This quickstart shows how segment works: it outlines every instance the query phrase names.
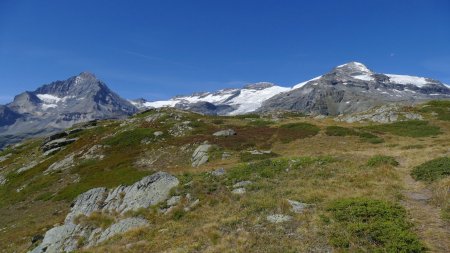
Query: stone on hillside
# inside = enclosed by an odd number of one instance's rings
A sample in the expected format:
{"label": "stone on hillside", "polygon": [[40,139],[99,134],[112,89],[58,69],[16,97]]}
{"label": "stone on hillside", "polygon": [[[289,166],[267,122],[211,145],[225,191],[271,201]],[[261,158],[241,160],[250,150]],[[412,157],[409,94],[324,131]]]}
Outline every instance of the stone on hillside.
{"label": "stone on hillside", "polygon": [[168,207],[169,206],[174,206],[178,204],[181,200],[181,196],[172,196],[172,197],[168,199],[166,203]]}
{"label": "stone on hillside", "polygon": [[136,228],[147,226],[149,225],[148,221],[142,218],[138,218],[132,217],[133,218],[128,218],[121,220],[118,222],[112,225],[103,231],[100,235],[98,239],[94,244],[94,245],[102,242],[111,238],[116,235],[121,234]]}
{"label": "stone on hillside", "polygon": [[16,173],[19,174],[28,170],[31,169],[37,165],[38,165],[38,162],[34,161],[33,161],[28,164],[18,169]]}
{"label": "stone on hillside", "polygon": [[231,157],[231,154],[228,152],[223,152],[222,155],[222,160],[225,160]]}
{"label": "stone on hillside", "polygon": [[192,163],[192,167],[197,167],[206,163],[207,161],[208,163],[209,157],[208,152],[212,146],[213,145],[208,144],[204,143],[206,144],[202,144],[199,146],[197,148],[194,152],[191,159]]}
{"label": "stone on hillside", "polygon": [[225,174],[226,172],[224,168],[219,168],[215,170],[211,172],[210,171],[211,175],[216,176],[221,176]]}
{"label": "stone on hillside", "polygon": [[157,137],[161,136],[162,134],[163,136],[163,132],[161,131],[156,131],[155,133],[154,131],[154,136]]}
{"label": "stone on hillside", "polygon": [[265,151],[263,150],[252,150],[247,152],[251,153],[249,154],[256,155],[270,154],[273,152],[270,150]]}
{"label": "stone on hillside", "polygon": [[[75,200],[69,213],[66,217],[64,224],[53,228],[47,231],[41,244],[31,251],[31,253],[46,253],[67,252],[76,250],[84,246],[88,247],[96,245],[118,234],[126,232],[132,229],[148,225],[147,220],[140,218],[130,218],[120,219],[125,212],[129,211],[133,211],[155,205],[167,199],[170,191],[173,187],[177,186],[179,182],[177,178],[165,172],[159,172],[146,177],[130,186],[120,186],[109,191],[105,188],[94,188],[78,196]],[[81,215],[88,216],[95,212],[110,214],[116,214],[118,217],[118,221],[106,229],[98,228],[89,225],[79,224],[75,224],[75,218]]]}
{"label": "stone on hillside", "polygon": [[51,149],[44,152],[43,155],[45,156],[49,156],[54,154],[58,152],[62,149],[61,147],[58,147]]}
{"label": "stone on hillside", "polygon": [[236,135],[236,132],[232,129],[225,129],[227,130],[222,130],[214,133],[213,135],[219,137],[223,137]]}
{"label": "stone on hillside", "polygon": [[70,221],[79,214],[88,215],[95,211],[104,211],[115,212],[122,214],[128,211],[133,211],[154,205],[168,198],[171,189],[179,184],[179,182],[177,178],[165,172],[159,172],[149,176],[145,177],[139,181],[130,186],[120,186],[108,192],[105,188],[95,188],[77,197],[69,214],[66,218],[66,222]]}
{"label": "stone on hillside", "polygon": [[232,191],[233,194],[237,194],[239,195],[244,194],[246,193],[246,189],[244,188],[237,188],[233,190]]}
{"label": "stone on hillside", "polygon": [[273,215],[269,215],[266,217],[267,221],[271,222],[272,223],[280,223],[287,222],[292,220],[292,217],[287,215],[279,214],[275,214]]}
{"label": "stone on hillside", "polygon": [[243,187],[249,185],[253,183],[252,181],[242,181],[240,182],[239,182],[233,185],[233,188],[238,188]]}
{"label": "stone on hillside", "polygon": [[94,145],[86,151],[82,156],[81,158],[84,159],[88,160],[95,159],[101,160],[105,157],[104,156],[101,152],[104,146],[102,145]]}
{"label": "stone on hillside", "polygon": [[165,113],[157,113],[155,114],[150,115],[146,117],[145,116],[145,121],[149,123],[151,123],[155,122],[159,119],[166,115]]}
{"label": "stone on hillside", "polygon": [[287,200],[288,202],[291,206],[291,210],[296,213],[302,213],[309,205],[307,204],[292,200],[287,199],[289,200]]}
{"label": "stone on hillside", "polygon": [[48,174],[52,172],[64,170],[73,166],[74,164],[74,156],[73,154],[67,156],[63,159],[54,163],[47,168],[48,169],[44,171],[44,175]]}
{"label": "stone on hillside", "polygon": [[0,186],[6,184],[7,183],[7,179],[4,177],[6,176],[0,175]]}
{"label": "stone on hillside", "polygon": [[49,142],[54,140],[63,138],[69,135],[68,134],[67,132],[58,132],[60,133],[56,133],[49,136],[44,139],[44,145]]}
{"label": "stone on hillside", "polygon": [[76,141],[79,138],[66,139],[68,138],[59,138],[61,139],[56,139],[46,143],[41,147],[44,152],[45,152],[52,149],[65,146],[70,144]]}

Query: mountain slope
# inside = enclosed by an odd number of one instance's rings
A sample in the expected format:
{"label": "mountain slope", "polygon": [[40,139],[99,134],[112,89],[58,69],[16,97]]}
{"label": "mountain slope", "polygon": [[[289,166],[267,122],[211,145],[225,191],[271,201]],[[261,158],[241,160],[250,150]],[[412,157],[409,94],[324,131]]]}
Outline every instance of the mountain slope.
{"label": "mountain slope", "polygon": [[450,98],[450,89],[441,82],[427,78],[402,75],[384,74],[374,73],[361,63],[351,62],[337,67],[330,72],[324,75],[294,86],[291,91],[279,94],[265,101],[259,111],[288,110],[299,111],[307,113],[329,115],[335,115],[352,113],[366,110],[375,106],[390,103],[404,103],[409,104],[421,101],[440,98]]}
{"label": "mountain slope", "polygon": [[124,117],[132,114],[138,110],[126,100],[122,98],[108,88],[105,83],[99,80],[91,73],[84,72],[64,81],[57,81],[43,86],[32,92],[27,91],[15,96],[14,101],[2,107],[0,115],[0,147],[8,143],[17,141],[21,139],[38,135],[45,134],[69,127],[76,123],[97,119],[116,118]]}

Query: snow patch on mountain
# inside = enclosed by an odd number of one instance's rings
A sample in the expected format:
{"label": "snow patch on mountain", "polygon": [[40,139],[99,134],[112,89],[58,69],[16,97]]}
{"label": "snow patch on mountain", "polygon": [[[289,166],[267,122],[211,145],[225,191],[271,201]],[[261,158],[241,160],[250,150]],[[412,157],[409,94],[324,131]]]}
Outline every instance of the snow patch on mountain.
{"label": "snow patch on mountain", "polygon": [[411,76],[405,75],[385,74],[387,75],[392,83],[400,84],[404,84],[405,85],[410,84],[414,85],[418,87],[422,87],[428,84],[429,83],[426,78],[422,77]]}

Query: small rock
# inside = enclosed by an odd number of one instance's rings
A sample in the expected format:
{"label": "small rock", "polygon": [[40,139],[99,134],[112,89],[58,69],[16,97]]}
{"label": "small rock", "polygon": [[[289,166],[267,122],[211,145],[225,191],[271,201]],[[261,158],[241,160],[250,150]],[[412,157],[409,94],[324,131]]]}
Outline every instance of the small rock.
{"label": "small rock", "polygon": [[196,200],[189,205],[189,206],[184,208],[184,211],[188,212],[189,211],[196,207],[200,202],[199,198],[198,200],[197,198]]}
{"label": "small rock", "polygon": [[0,175],[0,186],[6,184],[7,180],[5,177],[6,176]]}
{"label": "small rock", "polygon": [[296,213],[302,213],[304,210],[306,208],[310,205],[296,201],[287,199],[289,200],[287,200],[288,202],[291,206],[291,210]]}
{"label": "small rock", "polygon": [[243,187],[249,185],[253,183],[252,181],[242,181],[240,182],[239,182],[233,185],[233,188],[238,188]]}
{"label": "small rock", "polygon": [[237,188],[233,190],[232,191],[233,194],[237,194],[239,195],[244,194],[246,193],[246,189],[244,188]]}
{"label": "small rock", "polygon": [[231,157],[231,154],[228,152],[223,152],[222,155],[222,160],[225,160]]}
{"label": "small rock", "polygon": [[162,134],[163,136],[163,132],[161,131],[156,131],[155,133],[154,131],[154,136],[157,137],[161,136]]}
{"label": "small rock", "polygon": [[62,149],[61,147],[58,147],[51,149],[44,152],[43,155],[45,156],[49,156],[54,154],[58,152]]}
{"label": "small rock", "polygon": [[166,203],[167,203],[168,206],[174,206],[178,204],[181,200],[181,196],[172,196],[172,197],[168,199]]}
{"label": "small rock", "polygon": [[124,233],[132,229],[134,229],[140,227],[146,226],[149,224],[148,221],[142,218],[126,218],[112,225],[103,231],[99,237],[99,238],[96,243],[100,243],[118,234]]}
{"label": "small rock", "polygon": [[236,135],[236,132],[232,129],[225,129],[227,130],[222,130],[214,133],[213,135],[217,137],[223,137]]}
{"label": "small rock", "polygon": [[221,176],[225,174],[226,172],[224,168],[219,168],[211,172],[211,175],[215,176],[218,177],[216,176]]}
{"label": "small rock", "polygon": [[287,215],[279,214],[275,214],[273,215],[269,215],[266,217],[267,221],[271,222],[272,223],[280,223],[287,222],[293,219],[292,218],[292,217]]}
{"label": "small rock", "polygon": [[255,155],[271,154],[273,152],[270,150],[266,151],[260,150],[251,150],[253,151],[248,151],[250,154]]}
{"label": "small rock", "polygon": [[192,167],[197,167],[206,163],[207,161],[208,163],[209,157],[208,152],[212,145],[208,144],[203,144],[199,146],[198,146],[196,150],[194,152],[191,159],[192,163]]}
{"label": "small rock", "polygon": [[33,168],[34,167],[39,163],[35,161],[33,161],[31,162],[25,166],[21,168],[18,169],[16,173],[19,174]]}

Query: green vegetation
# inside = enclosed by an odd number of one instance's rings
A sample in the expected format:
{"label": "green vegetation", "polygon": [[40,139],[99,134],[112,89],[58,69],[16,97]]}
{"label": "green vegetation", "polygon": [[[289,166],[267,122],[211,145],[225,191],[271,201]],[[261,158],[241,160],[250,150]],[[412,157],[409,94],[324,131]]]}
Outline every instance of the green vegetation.
{"label": "green vegetation", "polygon": [[426,181],[434,181],[446,177],[450,176],[450,157],[440,157],[442,158],[437,158],[424,163],[414,168],[411,173],[412,177],[417,180]]}
{"label": "green vegetation", "polygon": [[107,139],[103,142],[106,145],[108,145],[116,147],[129,147],[139,145],[144,138],[150,138],[154,137],[153,132],[154,134],[154,130],[149,128],[139,128],[127,131],[126,131],[119,133],[114,136]]}
{"label": "green vegetation", "polygon": [[278,155],[274,153],[270,152],[271,153],[253,154],[249,152],[243,152],[241,153],[240,154],[240,160],[243,162],[248,162],[258,160],[264,160],[270,158],[277,157]]}
{"label": "green vegetation", "polygon": [[396,204],[384,201],[364,198],[352,198],[334,201],[327,209],[331,214],[333,222],[330,237],[330,242],[333,246],[344,250],[355,251],[359,251],[363,249],[367,252],[424,252],[425,248],[411,229],[412,225],[408,222],[405,210],[400,206]]}
{"label": "green vegetation", "polygon": [[326,129],[325,133],[329,136],[359,136],[361,140],[374,144],[376,144],[384,142],[385,141],[381,138],[373,134],[365,132],[360,132],[353,129],[337,126],[328,126]]}
{"label": "green vegetation", "polygon": [[369,126],[362,128],[371,131],[381,133],[388,133],[400,136],[415,137],[423,137],[434,136],[440,134],[440,128],[436,126],[430,125],[427,121],[415,120],[410,120],[408,121],[404,121],[386,124],[375,125]]}
{"label": "green vegetation", "polygon": [[395,159],[395,158],[391,156],[379,155],[375,155],[368,160],[367,165],[371,167],[377,167],[383,165],[398,166],[399,164]]}
{"label": "green vegetation", "polygon": [[450,100],[438,100],[436,101],[431,101],[426,104],[422,107],[420,111],[422,112],[429,113],[436,113],[439,120],[450,121]]}
{"label": "green vegetation", "polygon": [[281,125],[278,130],[278,137],[282,142],[287,143],[293,141],[297,139],[305,138],[317,135],[319,133],[320,129],[320,128],[314,125],[309,123],[305,123],[301,122],[302,123],[292,123]]}

